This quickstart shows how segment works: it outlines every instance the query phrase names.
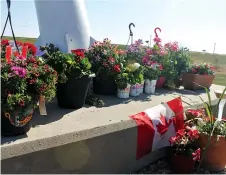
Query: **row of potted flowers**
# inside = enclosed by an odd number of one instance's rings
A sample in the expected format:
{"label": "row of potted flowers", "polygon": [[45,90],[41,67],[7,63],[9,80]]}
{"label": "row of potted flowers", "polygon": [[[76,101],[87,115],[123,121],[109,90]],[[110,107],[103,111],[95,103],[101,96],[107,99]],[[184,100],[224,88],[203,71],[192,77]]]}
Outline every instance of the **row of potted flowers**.
{"label": "row of potted flowers", "polygon": [[[97,94],[106,95],[114,95],[118,94],[118,98],[128,98],[129,96],[137,96],[144,92],[147,93],[155,93],[155,82],[157,87],[162,87],[164,83],[164,77],[168,80],[178,80],[184,70],[193,74],[214,74],[209,65],[189,65],[190,54],[186,48],[179,49],[177,42],[168,43],[164,46],[161,45],[161,41],[157,36],[154,40],[155,44],[153,48],[145,47],[140,39],[135,44],[131,44],[128,49],[123,50],[112,44],[110,40],[104,38],[103,42],[96,42],[89,48],[85,50],[82,49],[72,50],[72,53],[63,53],[57,47],[52,44],[48,44],[37,49],[33,44],[18,42],[17,44],[22,51],[22,55],[15,49],[14,42],[6,40],[1,40],[1,71],[2,93],[1,97],[2,103],[2,114],[12,126],[27,126],[37,102],[40,102],[39,106],[43,106],[43,103],[50,101],[56,95],[59,107],[64,108],[78,109],[82,107],[86,100],[89,85],[94,75],[96,76],[93,80],[93,92]],[[17,127],[22,131],[18,131],[18,135],[25,130],[21,127]],[[6,134],[9,127],[6,127]],[[184,80],[189,80],[189,77]]]}

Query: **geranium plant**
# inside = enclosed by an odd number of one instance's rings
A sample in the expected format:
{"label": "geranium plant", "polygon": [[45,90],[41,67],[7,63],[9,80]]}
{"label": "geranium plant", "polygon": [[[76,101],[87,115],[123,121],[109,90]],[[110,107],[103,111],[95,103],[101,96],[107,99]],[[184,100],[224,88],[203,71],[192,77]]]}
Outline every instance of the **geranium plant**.
{"label": "geranium plant", "polygon": [[92,70],[96,75],[97,76],[101,76],[108,77],[109,75],[114,77],[121,72],[122,66],[125,62],[124,56],[125,56],[124,52],[117,49],[117,45],[112,45],[110,40],[106,38],[106,39],[103,40],[103,42],[96,42],[88,49],[85,52],[86,57],[88,58],[92,65]]}
{"label": "geranium plant", "polygon": [[189,73],[201,75],[214,75],[214,67],[209,65],[210,64],[204,63],[200,63],[202,64],[193,64],[188,67],[184,72]]}
{"label": "geranium plant", "polygon": [[1,95],[2,111],[6,112],[20,110],[18,109],[25,108],[30,105],[35,106],[37,103],[40,96],[44,96],[46,101],[50,101],[55,95],[56,88],[55,85],[57,81],[57,72],[43,61],[41,57],[32,56],[25,58],[21,56],[16,56],[18,57],[13,57],[9,63],[6,62],[5,58],[1,58],[1,84],[2,88]]}
{"label": "geranium plant", "polygon": [[78,72],[78,78],[83,76],[85,75],[89,75],[92,73],[90,69],[91,69],[91,64],[88,59],[88,58],[85,57],[83,49],[78,49],[73,52],[75,53],[64,53],[59,50],[59,48],[58,48],[52,44],[47,44],[46,46],[42,46],[41,45],[40,50],[44,52],[44,54],[42,56],[48,64],[56,70],[58,74],[58,82],[61,83],[66,83],[67,79],[68,81],[68,76],[74,71]]}
{"label": "geranium plant", "polygon": [[195,161],[199,161],[200,159],[200,151],[199,147],[198,149],[194,147],[194,142],[199,138],[199,134],[198,130],[190,129],[191,128],[186,128],[177,131],[176,136],[171,137],[169,141],[171,146],[172,146],[173,150],[173,154],[176,155],[180,155],[193,157],[194,162]]}

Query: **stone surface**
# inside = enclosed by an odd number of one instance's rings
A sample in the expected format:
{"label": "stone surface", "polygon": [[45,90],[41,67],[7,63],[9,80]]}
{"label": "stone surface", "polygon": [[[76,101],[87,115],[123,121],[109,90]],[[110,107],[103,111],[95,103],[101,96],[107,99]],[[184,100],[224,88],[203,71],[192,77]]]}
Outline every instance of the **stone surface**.
{"label": "stone surface", "polygon": [[[145,156],[142,160],[136,161],[135,157],[136,153],[136,146],[137,128],[135,123],[128,117],[131,115],[160,104],[162,102],[166,102],[178,96],[182,96],[185,109],[189,107],[188,103],[193,106],[202,107],[202,102],[198,96],[201,95],[206,102],[207,98],[204,91],[191,92],[182,90],[170,91],[161,89],[156,91],[156,95],[149,95],[143,94],[138,97],[134,97],[127,100],[118,99],[115,97],[102,96],[101,98],[105,103],[105,107],[99,108],[85,106],[81,109],[75,111],[66,109],[60,109],[55,102],[50,103],[47,107],[48,116],[39,116],[37,110],[34,116],[33,127],[25,136],[2,138],[1,149],[2,168],[3,172],[13,173],[17,172],[24,173],[85,173],[122,173],[134,171],[164,156],[164,151],[158,151]],[[223,89],[222,86],[213,85],[211,88],[211,96],[213,100],[212,105],[216,105],[218,100],[216,98],[213,89]],[[84,157],[83,167],[81,164],[81,157]],[[70,162],[75,162],[71,166]],[[65,160],[67,163],[65,166]]]}

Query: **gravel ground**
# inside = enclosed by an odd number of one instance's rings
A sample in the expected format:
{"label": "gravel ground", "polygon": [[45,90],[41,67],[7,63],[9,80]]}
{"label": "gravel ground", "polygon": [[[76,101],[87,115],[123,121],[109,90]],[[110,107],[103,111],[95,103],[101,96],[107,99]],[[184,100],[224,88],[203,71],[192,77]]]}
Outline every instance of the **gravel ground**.
{"label": "gravel ground", "polygon": [[[163,159],[161,160],[160,160],[155,163],[151,164],[147,166],[142,169],[135,172],[133,173],[136,174],[173,174],[173,173],[170,168],[170,166],[167,160]],[[197,170],[193,170],[195,171],[191,174],[212,174],[210,173],[206,170],[202,169],[200,169],[198,173]],[[217,174],[226,174],[226,169],[222,172],[214,173]]]}

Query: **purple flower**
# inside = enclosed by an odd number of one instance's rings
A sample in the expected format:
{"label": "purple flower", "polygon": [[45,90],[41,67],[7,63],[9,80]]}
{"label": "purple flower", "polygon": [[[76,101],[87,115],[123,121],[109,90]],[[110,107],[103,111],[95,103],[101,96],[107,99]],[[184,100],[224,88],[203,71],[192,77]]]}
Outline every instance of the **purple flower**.
{"label": "purple flower", "polygon": [[25,77],[27,73],[27,70],[24,68],[16,66],[13,66],[11,69],[13,72],[21,78]]}

